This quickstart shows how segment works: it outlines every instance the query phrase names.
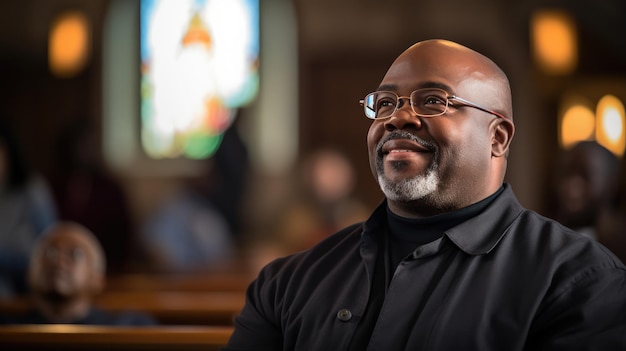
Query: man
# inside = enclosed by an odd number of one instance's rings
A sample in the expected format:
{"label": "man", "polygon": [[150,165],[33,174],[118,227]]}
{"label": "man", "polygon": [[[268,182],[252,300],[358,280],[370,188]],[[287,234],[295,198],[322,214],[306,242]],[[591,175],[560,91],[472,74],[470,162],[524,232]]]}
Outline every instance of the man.
{"label": "man", "polygon": [[556,209],[555,218],[561,223],[583,234],[602,242],[603,226],[615,215],[619,193],[619,180],[620,162],[618,158],[607,149],[595,141],[581,141],[560,154],[555,170],[556,180],[555,184],[556,202]]}
{"label": "man", "polygon": [[129,312],[114,314],[99,309],[93,306],[93,298],[103,289],[105,282],[105,259],[102,248],[93,234],[83,226],[77,223],[66,221],[52,225],[37,242],[31,257],[28,280],[34,307],[28,314],[14,318],[7,318],[1,322],[5,324],[76,324],[99,325],[152,325],[156,322],[149,316],[136,312]]}
{"label": "man", "polygon": [[557,350],[586,349],[613,350],[626,348],[626,268],[602,245],[520,206],[509,185],[504,183],[509,147],[514,134],[510,86],[505,75],[495,63],[475,51],[446,40],[429,40],[412,45],[393,62],[377,90],[362,101],[366,116],[373,119],[367,138],[371,169],[386,198],[366,222],[347,227],[307,251],[276,260],[265,267],[248,289],[246,305],[236,320],[235,329],[226,350]]}

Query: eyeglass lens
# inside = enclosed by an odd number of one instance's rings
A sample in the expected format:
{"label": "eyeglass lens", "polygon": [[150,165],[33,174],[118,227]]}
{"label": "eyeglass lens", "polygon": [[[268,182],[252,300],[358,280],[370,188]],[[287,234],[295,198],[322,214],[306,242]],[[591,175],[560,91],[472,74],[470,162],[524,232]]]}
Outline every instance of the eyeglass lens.
{"label": "eyeglass lens", "polygon": [[[410,103],[412,108],[415,113],[421,116],[435,116],[444,114],[446,110],[448,102],[448,95],[445,91],[438,89],[420,89],[412,92],[410,98]],[[399,98],[395,93],[387,91],[379,91],[368,94],[363,101],[364,110],[367,117],[373,119],[387,118],[394,114],[397,109],[401,108],[403,103],[408,102],[406,97]]]}

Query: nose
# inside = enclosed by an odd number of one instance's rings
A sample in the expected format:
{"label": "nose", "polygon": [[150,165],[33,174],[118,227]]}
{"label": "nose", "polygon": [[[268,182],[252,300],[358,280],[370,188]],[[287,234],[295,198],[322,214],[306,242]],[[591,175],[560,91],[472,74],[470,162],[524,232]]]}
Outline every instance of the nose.
{"label": "nose", "polygon": [[60,248],[50,249],[46,250],[45,255],[45,259],[50,266],[59,267],[67,266],[72,264],[71,256],[64,250]]}
{"label": "nose", "polygon": [[418,129],[422,127],[422,122],[421,118],[415,113],[410,105],[410,100],[407,98],[402,98],[399,102],[399,106],[393,115],[386,120],[384,124],[385,128],[389,131],[396,130],[400,130],[410,128]]}
{"label": "nose", "polygon": [[52,265],[59,267],[65,267],[71,265],[71,261],[67,255],[65,254],[60,254],[53,260]]}

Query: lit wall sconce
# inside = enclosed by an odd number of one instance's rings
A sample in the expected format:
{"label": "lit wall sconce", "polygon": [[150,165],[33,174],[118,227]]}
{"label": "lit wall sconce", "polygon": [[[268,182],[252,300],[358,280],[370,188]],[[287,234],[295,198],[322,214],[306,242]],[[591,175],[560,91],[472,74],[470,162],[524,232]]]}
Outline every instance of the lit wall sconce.
{"label": "lit wall sconce", "polygon": [[599,143],[618,156],[623,158],[626,148],[626,115],[624,105],[620,99],[614,95],[608,94],[601,97],[594,108],[591,100],[578,94],[568,94],[562,99],[559,117],[559,143],[562,148],[566,149],[583,140],[595,140]]}
{"label": "lit wall sconce", "polygon": [[542,71],[551,75],[565,75],[571,73],[575,70],[578,59],[578,53],[577,34],[575,22],[569,14],[561,10],[538,10],[532,15],[530,24],[531,38],[531,44],[535,61]]}
{"label": "lit wall sconce", "polygon": [[587,99],[580,95],[574,94],[570,94],[565,96],[561,102],[559,128],[559,143],[561,147],[566,149],[572,146],[576,143],[583,140],[589,140],[593,139],[595,127],[595,117],[591,102]]}
{"label": "lit wall sconce", "polygon": [[596,130],[595,137],[597,141],[618,156],[623,157],[626,144],[626,121],[624,104],[616,97],[612,95],[604,95],[599,101],[596,108]]}
{"label": "lit wall sconce", "polygon": [[59,14],[52,22],[49,30],[48,45],[48,57],[49,67],[52,74],[60,78],[70,78],[75,76],[83,70],[87,63],[91,52],[91,40],[90,25],[88,20],[84,13],[77,11],[70,11]]}

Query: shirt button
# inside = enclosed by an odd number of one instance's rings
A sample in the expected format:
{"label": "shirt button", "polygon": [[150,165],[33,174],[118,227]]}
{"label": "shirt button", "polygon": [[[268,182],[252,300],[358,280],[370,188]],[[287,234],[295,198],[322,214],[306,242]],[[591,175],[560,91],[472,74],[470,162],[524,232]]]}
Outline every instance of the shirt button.
{"label": "shirt button", "polygon": [[342,309],[338,311],[337,316],[338,319],[345,322],[349,321],[352,317],[352,314],[350,310],[348,309]]}

